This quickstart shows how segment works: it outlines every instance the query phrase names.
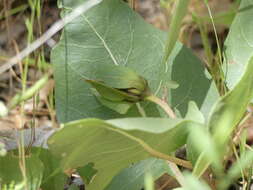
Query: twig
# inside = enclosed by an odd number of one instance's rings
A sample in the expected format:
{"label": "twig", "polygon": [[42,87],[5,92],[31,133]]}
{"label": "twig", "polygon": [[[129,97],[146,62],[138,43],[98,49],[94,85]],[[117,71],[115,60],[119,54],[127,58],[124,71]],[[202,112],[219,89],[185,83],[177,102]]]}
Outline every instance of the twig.
{"label": "twig", "polygon": [[101,0],[89,0],[75,9],[69,14],[67,15],[62,19],[58,21],[48,30],[39,38],[31,44],[26,47],[25,49],[5,63],[0,67],[0,74],[11,68],[12,66],[16,64],[23,59],[32,52],[36,50],[38,48],[48,40],[55,34],[62,29],[65,25],[69,23],[76,18],[87,11],[91,8],[103,1]]}
{"label": "twig", "polygon": [[241,121],[238,126],[238,129],[235,135],[234,134],[233,142],[236,143],[240,138],[240,136],[244,128],[245,130],[246,126],[245,124],[248,119],[252,116],[252,113],[249,113],[246,115],[245,116]]}

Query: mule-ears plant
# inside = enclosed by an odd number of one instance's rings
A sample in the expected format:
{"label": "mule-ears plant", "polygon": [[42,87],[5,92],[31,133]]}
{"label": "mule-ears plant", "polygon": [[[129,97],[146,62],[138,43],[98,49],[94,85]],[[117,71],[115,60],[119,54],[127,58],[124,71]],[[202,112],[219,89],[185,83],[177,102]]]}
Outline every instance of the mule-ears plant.
{"label": "mule-ears plant", "polygon": [[[247,108],[253,97],[253,79],[252,36],[252,22],[250,18],[253,13],[252,3],[246,0],[242,0],[237,14],[232,24],[226,41],[224,45],[223,58],[219,59],[219,72],[209,73],[214,79],[207,79],[206,74],[211,68],[206,69],[199,59],[188,49],[180,43],[175,41],[188,6],[188,1],[180,0],[176,1],[169,35],[148,24],[124,2],[119,0],[104,0],[98,5],[65,26],[61,39],[52,52],[51,60],[54,65],[54,73],[56,85],[55,94],[57,117],[62,126],[48,141],[49,149],[34,149],[28,158],[36,158],[40,161],[41,169],[36,179],[42,188],[53,189],[63,188],[67,174],[78,173],[83,180],[88,190],[121,190],[125,189],[138,190],[142,188],[153,189],[153,181],[165,173],[175,178],[180,185],[177,189],[193,190],[200,189],[214,189],[225,190],[241,178],[245,189],[249,189],[252,175],[252,170],[251,166],[253,157],[252,148],[247,144],[243,127],[244,122],[250,115]],[[59,1],[65,15],[84,1],[69,1]],[[223,86],[228,87],[228,93],[217,85],[217,78],[225,79],[222,73],[226,73],[226,81],[221,81]],[[183,159],[177,157],[175,151],[186,149],[187,153]],[[0,157],[0,161],[8,165],[6,158]],[[30,175],[34,170],[27,168],[28,180]],[[178,84],[176,89],[172,88],[171,84]],[[6,174],[0,173],[1,179]],[[7,156],[13,157],[11,151]]]}

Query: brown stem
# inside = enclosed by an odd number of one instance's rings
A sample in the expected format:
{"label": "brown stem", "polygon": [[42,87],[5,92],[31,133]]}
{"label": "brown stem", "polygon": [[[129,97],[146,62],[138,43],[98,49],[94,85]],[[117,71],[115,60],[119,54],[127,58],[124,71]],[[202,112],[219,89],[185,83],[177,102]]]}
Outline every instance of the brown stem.
{"label": "brown stem", "polygon": [[168,116],[172,118],[176,118],[176,115],[175,114],[168,104],[164,101],[154,95],[151,95],[147,97],[146,100],[148,100],[152,102],[157,104],[158,105],[166,112]]}

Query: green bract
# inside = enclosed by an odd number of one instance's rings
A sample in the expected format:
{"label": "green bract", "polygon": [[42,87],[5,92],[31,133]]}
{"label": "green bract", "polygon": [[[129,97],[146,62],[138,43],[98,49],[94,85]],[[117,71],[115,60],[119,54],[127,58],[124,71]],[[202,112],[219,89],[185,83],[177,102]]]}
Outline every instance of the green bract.
{"label": "green bract", "polygon": [[107,100],[109,100],[115,102],[127,101],[128,102],[135,102],[142,101],[146,96],[150,94],[150,93],[147,81],[144,78],[140,77],[138,79],[133,81],[129,80],[127,76],[126,75],[124,79],[122,75],[122,80],[128,81],[130,85],[126,88],[122,87],[117,88],[110,84],[114,82],[114,80],[112,80],[109,84],[104,81],[89,80],[85,80],[89,83],[95,88],[100,95],[102,97]]}

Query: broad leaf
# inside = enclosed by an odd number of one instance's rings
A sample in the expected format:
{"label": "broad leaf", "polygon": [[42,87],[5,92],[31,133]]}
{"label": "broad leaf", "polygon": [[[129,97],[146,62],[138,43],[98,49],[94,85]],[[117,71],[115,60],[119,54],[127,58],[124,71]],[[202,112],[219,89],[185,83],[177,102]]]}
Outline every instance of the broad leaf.
{"label": "broad leaf", "polygon": [[104,121],[96,119],[86,119],[73,122],[66,124],[65,127],[51,137],[48,142],[50,150],[61,158],[61,164],[63,169],[66,170],[84,166],[90,163],[94,163],[94,168],[98,171],[91,184],[88,185],[88,189],[93,190],[102,190],[111,181],[112,177],[131,164],[146,158],[151,157],[150,152],[158,151],[164,154],[167,154],[174,151],[181,146],[185,144],[188,132],[188,128],[195,124],[191,121],[178,119],[140,118],[127,118],[125,119],[119,119]]}
{"label": "broad leaf", "polygon": [[[66,26],[65,31],[59,43],[54,49],[52,53],[52,59],[55,69],[56,91],[56,100],[57,116],[60,122],[64,122],[89,117],[95,117],[104,119],[108,119],[122,117],[120,114],[102,105],[93,94],[91,90],[91,86],[84,82],[84,79],[92,79],[97,78],[101,73],[105,72],[105,65],[118,65],[130,68],[147,80],[152,92],[161,96],[168,93],[167,84],[171,79],[179,84],[179,88],[169,91],[168,95],[170,104],[176,107],[180,111],[185,114],[189,100],[194,100],[200,108],[209,86],[209,82],[203,74],[204,67],[200,62],[189,50],[178,43],[174,49],[168,61],[167,65],[162,63],[162,59],[164,50],[164,43],[166,39],[166,34],[143,21],[140,17],[129,8],[127,4],[120,0],[106,0]],[[156,105],[149,103],[145,103],[141,105],[146,111],[148,116],[159,116]],[[65,1],[68,11],[82,1],[71,0],[73,1]],[[134,106],[124,117],[141,116]]]}
{"label": "broad leaf", "polygon": [[150,158],[145,160],[144,160],[137,163],[123,170],[117,175],[112,179],[111,183],[107,186],[105,190],[130,190],[128,189],[135,190],[139,190],[143,188],[144,186],[144,178],[147,173],[150,173],[154,179],[155,180],[165,173],[170,173],[168,174],[172,175],[167,162],[163,160],[154,158]]}
{"label": "broad leaf", "polygon": [[247,63],[250,58],[253,54],[253,34],[252,36],[253,30],[253,1],[247,0],[241,0],[241,5],[232,24],[227,38],[225,44],[225,52],[226,60],[228,67],[226,74],[227,76],[227,80],[229,88],[234,87],[241,78]]}
{"label": "broad leaf", "polygon": [[9,188],[14,186],[16,188],[31,190],[38,190],[40,187],[42,180],[44,167],[42,163],[37,156],[32,155],[25,158],[25,162],[26,168],[24,168],[26,172],[27,181],[27,185],[25,188],[25,182],[24,184],[23,176],[21,172],[19,162],[20,164],[20,160],[17,155],[16,157],[13,152],[9,152],[5,157],[0,157],[0,189]]}

